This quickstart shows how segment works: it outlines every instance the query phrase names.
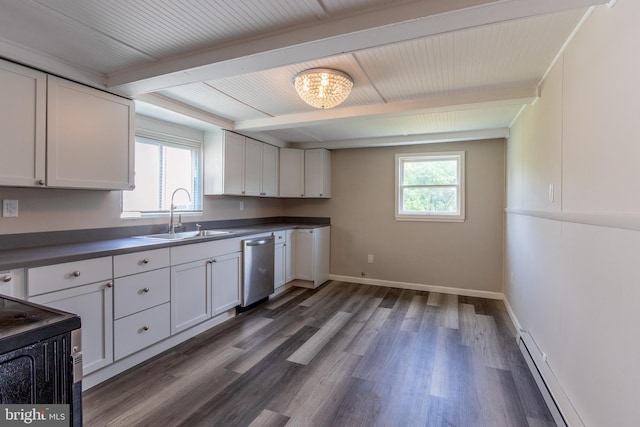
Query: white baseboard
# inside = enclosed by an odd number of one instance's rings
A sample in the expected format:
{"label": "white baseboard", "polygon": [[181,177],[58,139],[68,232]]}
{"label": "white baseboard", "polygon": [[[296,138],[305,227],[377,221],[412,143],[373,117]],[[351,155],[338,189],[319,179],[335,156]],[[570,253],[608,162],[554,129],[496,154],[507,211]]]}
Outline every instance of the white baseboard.
{"label": "white baseboard", "polygon": [[538,346],[530,332],[522,327],[506,296],[504,302],[510,317],[517,330],[517,342],[521,351],[536,382],[558,426],[584,427],[584,424],[554,373],[547,362],[543,353]]}
{"label": "white baseboard", "polygon": [[396,288],[414,290],[452,294],[456,295],[476,297],[500,300],[504,300],[504,294],[500,292],[484,291],[442,286],[438,286],[423,284],[372,279],[364,277],[358,277],[335,275],[331,274],[329,278],[331,280],[353,283]]}

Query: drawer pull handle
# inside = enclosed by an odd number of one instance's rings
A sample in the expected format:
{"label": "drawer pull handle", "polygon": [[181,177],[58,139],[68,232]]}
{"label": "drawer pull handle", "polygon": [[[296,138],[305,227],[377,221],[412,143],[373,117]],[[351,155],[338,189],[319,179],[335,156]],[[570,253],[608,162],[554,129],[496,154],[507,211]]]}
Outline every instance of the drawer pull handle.
{"label": "drawer pull handle", "polygon": [[151,290],[147,287],[146,287],[143,289],[141,290],[145,293],[147,293]]}
{"label": "drawer pull handle", "polygon": [[147,258],[144,259],[140,262],[143,264],[147,264],[151,261]]}
{"label": "drawer pull handle", "polygon": [[147,331],[149,330],[149,326],[147,325],[143,326],[142,329],[143,331]]}
{"label": "drawer pull handle", "polygon": [[108,288],[112,288],[113,287],[113,283],[110,281],[106,283],[106,287]]}
{"label": "drawer pull handle", "polygon": [[12,280],[12,276],[10,275],[5,275],[4,277],[3,275],[2,281],[6,283],[10,282]]}
{"label": "drawer pull handle", "polygon": [[74,271],[72,274],[73,277],[79,277],[81,274],[81,272],[79,271]]}

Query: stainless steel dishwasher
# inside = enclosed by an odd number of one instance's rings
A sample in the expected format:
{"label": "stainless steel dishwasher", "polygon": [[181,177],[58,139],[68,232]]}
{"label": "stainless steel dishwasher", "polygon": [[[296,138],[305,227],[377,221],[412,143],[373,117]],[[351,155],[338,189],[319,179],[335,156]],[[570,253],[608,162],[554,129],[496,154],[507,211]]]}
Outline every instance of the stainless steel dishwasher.
{"label": "stainless steel dishwasher", "polygon": [[243,253],[244,265],[243,286],[241,306],[243,308],[267,298],[270,294],[274,292],[274,236],[267,236],[265,237],[248,240],[243,240]]}

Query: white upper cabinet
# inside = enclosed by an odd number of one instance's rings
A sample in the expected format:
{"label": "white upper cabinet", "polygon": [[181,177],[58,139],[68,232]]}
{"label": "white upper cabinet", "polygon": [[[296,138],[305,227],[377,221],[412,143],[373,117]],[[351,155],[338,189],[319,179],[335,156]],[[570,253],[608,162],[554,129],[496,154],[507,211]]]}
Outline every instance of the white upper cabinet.
{"label": "white upper cabinet", "polygon": [[39,186],[45,184],[46,128],[46,74],[35,70],[8,62],[0,60],[0,118],[0,129],[2,133],[0,140],[0,185],[13,186]]}
{"label": "white upper cabinet", "polygon": [[47,186],[72,188],[117,189],[129,190],[133,188],[134,159],[134,124],[135,114],[133,101],[52,76],[48,76],[47,105]]}
{"label": "white upper cabinet", "polygon": [[271,196],[277,196],[278,148],[259,141],[226,131],[207,133],[205,140],[205,183],[205,195]]}
{"label": "white upper cabinet", "polygon": [[280,155],[279,192],[281,197],[304,197],[304,150],[291,148],[280,148]]}
{"label": "white upper cabinet", "polygon": [[304,177],[305,197],[322,198],[331,198],[331,169],[330,152],[325,149],[310,149],[304,151]]}
{"label": "white upper cabinet", "polygon": [[312,198],[331,198],[331,165],[330,152],[325,149],[310,149],[280,148],[280,172],[279,176],[280,194],[281,197],[299,198],[303,197]]}
{"label": "white upper cabinet", "polygon": [[243,195],[252,196],[258,196],[262,195],[262,148],[263,144],[260,142],[249,138],[245,138],[244,178],[244,190]]}
{"label": "white upper cabinet", "polygon": [[278,197],[278,182],[279,160],[279,148],[268,144],[262,144],[262,196],[273,197]]}
{"label": "white upper cabinet", "polygon": [[16,186],[76,188],[116,190],[133,188],[134,161],[134,106],[132,101],[15,64],[0,60],[0,127],[2,134],[0,141],[0,185]]}

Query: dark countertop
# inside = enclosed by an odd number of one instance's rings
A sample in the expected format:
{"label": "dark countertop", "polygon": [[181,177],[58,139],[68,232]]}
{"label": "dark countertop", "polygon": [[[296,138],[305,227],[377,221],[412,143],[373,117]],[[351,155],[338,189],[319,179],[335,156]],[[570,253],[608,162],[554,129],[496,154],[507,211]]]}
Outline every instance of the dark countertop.
{"label": "dark countertop", "polygon": [[[64,243],[0,250],[0,271],[25,267],[33,267],[74,261],[91,258],[116,255],[140,251],[178,246],[209,241],[226,239],[294,228],[315,228],[329,225],[328,220],[323,222],[313,221],[308,222],[303,219],[298,222],[280,222],[249,224],[238,227],[214,227],[203,224],[202,229],[228,230],[233,233],[215,236],[205,236],[171,241],[129,237],[73,243]],[[155,234],[153,233],[142,233],[137,235]]]}
{"label": "dark countertop", "polygon": [[34,344],[40,341],[80,328],[81,324],[80,318],[76,315],[36,304],[7,297],[0,297],[0,355],[13,350]]}

